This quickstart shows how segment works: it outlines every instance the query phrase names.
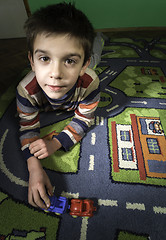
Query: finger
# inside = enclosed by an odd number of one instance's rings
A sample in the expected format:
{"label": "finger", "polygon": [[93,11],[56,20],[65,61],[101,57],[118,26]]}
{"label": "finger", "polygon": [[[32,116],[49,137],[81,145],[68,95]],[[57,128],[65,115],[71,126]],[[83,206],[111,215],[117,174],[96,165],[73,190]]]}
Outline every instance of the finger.
{"label": "finger", "polygon": [[38,149],[36,150],[43,148],[45,144],[43,140],[41,139],[39,139],[35,141],[30,144],[29,147],[30,150],[34,149]]}
{"label": "finger", "polygon": [[39,150],[39,151],[34,153],[34,156],[39,159],[41,159],[45,158],[49,156],[47,150],[48,149],[43,149]]}
{"label": "finger", "polygon": [[35,157],[39,157],[39,156],[43,155],[44,151],[43,149],[39,149],[39,150],[33,153]]}
{"label": "finger", "polygon": [[53,188],[49,180],[47,184],[46,183],[46,188],[49,195],[49,196],[53,196],[54,189]]}
{"label": "finger", "polygon": [[38,145],[38,140],[33,142],[29,145],[29,149],[31,149],[36,146]]}
{"label": "finger", "polygon": [[[48,157],[48,153],[44,153],[40,155],[36,158],[40,159],[43,159],[47,157]],[[36,156],[35,155],[35,157],[36,157]]]}
{"label": "finger", "polygon": [[30,190],[28,193],[28,200],[29,204],[30,204],[35,207],[39,207],[34,203],[32,192]]}
{"label": "finger", "polygon": [[43,198],[43,196],[48,195],[45,193],[46,194],[42,196],[40,192],[36,191],[35,191],[33,195],[34,200],[34,204],[38,205],[36,206],[41,208],[44,209],[48,208],[47,207],[47,205],[43,202],[45,202]]}
{"label": "finger", "polygon": [[50,200],[47,194],[45,192],[45,194],[41,196],[41,197],[45,204],[45,207],[43,208],[49,208],[51,203],[50,204]]}
{"label": "finger", "polygon": [[42,150],[42,147],[37,145],[37,146],[34,147],[30,149],[29,147],[31,154],[32,154],[36,153]]}

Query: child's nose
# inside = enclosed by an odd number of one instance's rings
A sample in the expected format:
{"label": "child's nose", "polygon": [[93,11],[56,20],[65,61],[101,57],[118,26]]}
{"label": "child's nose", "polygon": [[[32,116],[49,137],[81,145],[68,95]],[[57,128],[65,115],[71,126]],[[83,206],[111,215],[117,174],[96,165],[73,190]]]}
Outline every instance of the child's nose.
{"label": "child's nose", "polygon": [[63,77],[63,73],[61,64],[57,62],[53,62],[55,63],[52,63],[50,71],[50,78],[61,79]]}

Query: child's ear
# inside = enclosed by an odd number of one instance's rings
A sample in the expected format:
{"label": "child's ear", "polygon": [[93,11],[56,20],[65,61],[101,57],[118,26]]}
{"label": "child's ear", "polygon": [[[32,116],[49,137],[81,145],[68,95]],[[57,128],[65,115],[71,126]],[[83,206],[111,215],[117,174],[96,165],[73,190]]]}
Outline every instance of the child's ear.
{"label": "child's ear", "polygon": [[33,71],[35,71],[34,62],[33,61],[33,57],[30,52],[29,50],[28,54],[28,58],[30,62],[32,70]]}
{"label": "child's ear", "polygon": [[85,72],[85,71],[89,65],[90,63],[90,57],[85,64],[83,66],[80,73],[80,76],[83,76]]}

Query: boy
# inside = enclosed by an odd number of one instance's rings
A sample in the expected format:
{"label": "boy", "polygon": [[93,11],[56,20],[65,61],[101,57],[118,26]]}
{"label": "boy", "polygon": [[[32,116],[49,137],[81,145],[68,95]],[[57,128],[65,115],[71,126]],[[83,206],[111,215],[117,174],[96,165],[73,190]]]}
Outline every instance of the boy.
{"label": "boy", "polygon": [[[23,153],[27,161],[29,176],[28,200],[30,204],[36,207],[47,208],[51,205],[47,194],[52,195],[53,189],[48,177],[41,165],[40,160],[52,154],[62,147],[67,151],[83,137],[91,125],[94,118],[94,112],[97,107],[99,100],[99,79],[93,70],[87,67],[90,63],[90,58],[92,51],[92,44],[94,40],[94,31],[92,26],[85,15],[81,11],[76,9],[72,4],[62,3],[42,8],[35,13],[26,21],[25,25],[28,47],[28,57],[30,61],[32,70],[19,84],[17,88],[17,107],[20,119],[20,139]],[[40,126],[39,113],[42,108],[46,111],[60,109],[68,111],[73,110],[75,114],[72,120],[58,136],[53,136],[51,140],[40,139]]]}

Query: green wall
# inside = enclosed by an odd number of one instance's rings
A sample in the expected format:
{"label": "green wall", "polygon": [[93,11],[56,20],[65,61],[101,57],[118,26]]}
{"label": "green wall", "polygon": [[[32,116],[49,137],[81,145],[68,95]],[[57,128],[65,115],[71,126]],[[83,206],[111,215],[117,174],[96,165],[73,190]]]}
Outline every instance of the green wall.
{"label": "green wall", "polygon": [[[95,29],[114,28],[142,27],[166,27],[166,0],[74,0],[76,7],[82,10],[88,17],[92,23]],[[40,7],[55,3],[64,2],[59,0],[29,0],[29,5],[32,13],[33,12]],[[74,1],[66,0],[66,2],[72,2]]]}

